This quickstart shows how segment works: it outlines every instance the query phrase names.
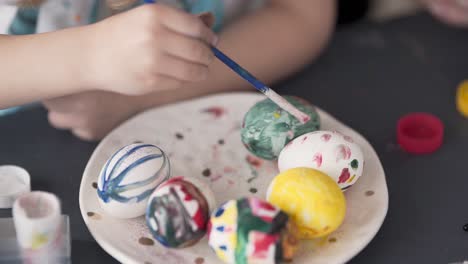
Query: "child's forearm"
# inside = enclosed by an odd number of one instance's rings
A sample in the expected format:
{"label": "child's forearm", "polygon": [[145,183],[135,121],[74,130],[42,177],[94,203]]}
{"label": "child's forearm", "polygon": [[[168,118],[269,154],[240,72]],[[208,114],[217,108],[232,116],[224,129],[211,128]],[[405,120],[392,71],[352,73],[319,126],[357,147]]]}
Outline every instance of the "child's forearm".
{"label": "child's forearm", "polygon": [[[242,19],[225,30],[221,35],[221,41],[218,47],[263,81],[270,84],[283,78],[298,70],[320,54],[334,29],[335,23],[335,3],[331,0],[312,1],[308,0],[274,0],[269,6]],[[187,99],[202,95],[219,92],[248,89],[250,85],[238,76],[219,61],[215,61],[210,68],[209,78],[205,81],[189,85],[178,92],[172,92],[157,93],[143,98],[141,103],[143,108],[183,99]]]}
{"label": "child's forearm", "polygon": [[86,87],[83,73],[86,68],[84,63],[86,59],[84,52],[86,40],[83,33],[87,29],[83,28],[75,28],[51,33],[20,36],[12,36],[0,35],[0,108],[26,103],[31,101],[60,96],[85,90]]}

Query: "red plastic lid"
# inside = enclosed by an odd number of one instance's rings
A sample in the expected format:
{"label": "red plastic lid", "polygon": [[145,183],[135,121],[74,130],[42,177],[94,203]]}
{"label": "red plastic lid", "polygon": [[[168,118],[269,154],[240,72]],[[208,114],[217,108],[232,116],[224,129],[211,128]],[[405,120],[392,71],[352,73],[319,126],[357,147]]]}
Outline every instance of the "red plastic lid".
{"label": "red plastic lid", "polygon": [[437,117],[428,113],[412,113],[402,117],[398,122],[397,131],[397,140],[399,145],[407,152],[415,154],[428,154],[433,152],[442,146],[444,130],[444,126],[441,120]]}

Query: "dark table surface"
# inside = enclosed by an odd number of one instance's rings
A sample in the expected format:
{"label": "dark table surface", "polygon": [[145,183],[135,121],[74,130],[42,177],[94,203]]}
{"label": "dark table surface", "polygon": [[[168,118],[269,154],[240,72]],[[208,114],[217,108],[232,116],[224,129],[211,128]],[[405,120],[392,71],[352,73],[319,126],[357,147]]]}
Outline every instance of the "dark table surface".
{"label": "dark table surface", "polygon": [[[468,30],[450,28],[435,21],[427,15],[418,15],[387,23],[360,23],[340,30],[323,56],[316,63],[277,87],[281,92],[298,95],[308,99],[360,132],[369,140],[379,154],[386,172],[390,198],[389,211],[381,230],[369,245],[350,263],[446,263],[468,259],[468,234],[461,229],[468,220],[468,209],[465,204],[468,198],[468,119],[464,119],[456,110],[454,102],[456,87],[464,78],[468,79]],[[45,109],[33,109],[0,119],[0,164],[15,164],[25,168],[32,174],[32,189],[53,192],[62,199],[63,212],[71,217],[72,243],[72,259],[74,263],[113,263],[117,262],[99,247],[86,228],[79,210],[78,195],[82,172],[96,144],[81,142],[68,133],[55,130],[48,126]],[[400,151],[395,144],[395,125],[400,116],[413,111],[427,111],[439,116],[446,125],[444,146],[437,152],[427,156],[413,156]],[[10,216],[10,211],[0,209],[0,217]]]}

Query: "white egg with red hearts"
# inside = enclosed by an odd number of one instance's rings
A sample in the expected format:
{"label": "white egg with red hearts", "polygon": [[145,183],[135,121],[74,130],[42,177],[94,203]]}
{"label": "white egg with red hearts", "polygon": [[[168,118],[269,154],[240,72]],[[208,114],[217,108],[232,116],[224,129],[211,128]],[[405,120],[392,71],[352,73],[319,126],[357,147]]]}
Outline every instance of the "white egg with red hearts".
{"label": "white egg with red hearts", "polygon": [[332,177],[338,184],[343,191],[352,186],[361,176],[363,172],[364,162],[363,153],[360,146],[350,137],[335,131],[316,131],[305,134],[291,141],[281,152],[278,159],[278,167],[281,172],[294,168],[301,167],[306,167],[318,170]]}

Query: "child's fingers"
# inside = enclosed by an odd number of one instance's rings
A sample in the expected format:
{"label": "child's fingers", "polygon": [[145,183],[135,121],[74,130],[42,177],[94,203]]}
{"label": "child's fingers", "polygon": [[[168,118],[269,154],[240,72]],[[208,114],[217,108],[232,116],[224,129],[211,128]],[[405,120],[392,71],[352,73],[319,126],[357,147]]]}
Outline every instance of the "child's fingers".
{"label": "child's fingers", "polygon": [[214,55],[209,46],[201,40],[190,38],[183,35],[177,34],[167,34],[165,38],[161,40],[165,52],[188,61],[208,66],[214,59]]}
{"label": "child's fingers", "polygon": [[198,14],[198,16],[207,27],[211,28],[215,23],[216,22],[215,19],[214,15],[210,12],[203,12],[205,13]]}
{"label": "child's fingers", "polygon": [[188,61],[169,54],[164,54],[162,61],[164,61],[164,66],[157,69],[157,73],[161,74],[178,79],[182,81],[190,82],[194,82],[201,81],[206,79],[208,75],[208,67],[205,65]]}
{"label": "child's fingers", "polygon": [[78,93],[80,94],[75,94],[71,96],[66,96],[45,100],[42,103],[47,110],[52,111],[59,111],[65,113],[71,112],[82,111],[86,110],[88,107],[88,105],[84,103],[86,101],[82,99],[85,99],[88,95],[89,97],[88,93]]}
{"label": "child's fingers", "polygon": [[49,111],[48,116],[48,120],[51,125],[55,128],[61,130],[66,130],[71,128],[73,124],[67,114],[62,113],[54,111]]}
{"label": "child's fingers", "polygon": [[161,10],[159,11],[161,22],[170,29],[179,33],[203,40],[208,44],[215,45],[217,44],[218,39],[214,32],[205,25],[198,17],[184,12],[179,10],[168,7],[163,7],[163,5],[157,5]]}
{"label": "child's fingers", "polygon": [[92,131],[88,129],[74,129],[70,132],[72,132],[72,134],[81,139],[87,141],[95,141],[104,136],[105,135],[100,135],[100,133],[97,133]]}

